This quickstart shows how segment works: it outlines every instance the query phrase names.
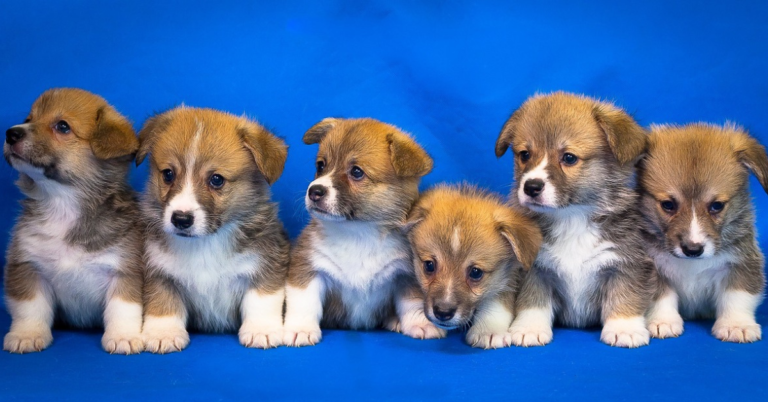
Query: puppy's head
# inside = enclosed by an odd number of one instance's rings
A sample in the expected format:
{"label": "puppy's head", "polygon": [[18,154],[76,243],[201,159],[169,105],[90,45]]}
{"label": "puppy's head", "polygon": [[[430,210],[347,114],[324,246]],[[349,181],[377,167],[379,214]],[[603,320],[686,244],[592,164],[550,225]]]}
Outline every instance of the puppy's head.
{"label": "puppy's head", "polygon": [[526,269],[530,268],[538,252],[542,239],[539,229],[535,222],[517,211],[502,204],[498,198],[471,187],[456,188],[441,186],[424,193],[409,215],[406,227],[413,249],[416,274],[425,296],[424,314],[435,324],[444,328],[454,328],[466,325],[484,301],[497,295],[508,285],[517,263]]}
{"label": "puppy's head", "polygon": [[281,175],[287,155],[287,145],[257,123],[244,118],[209,109],[188,108],[182,106],[151,118],[145,124],[140,133],[141,146],[136,157],[138,165],[150,154],[150,177],[147,190],[148,215],[167,233],[185,237],[196,237],[214,233],[228,223],[250,218],[269,198],[269,186]]}
{"label": "puppy's head", "polygon": [[101,97],[80,89],[61,88],[46,91],[35,101],[25,122],[7,129],[4,147],[4,157],[12,167],[35,181],[52,180],[65,184],[99,183],[105,180],[123,180],[118,176],[127,173],[129,162],[138,149],[138,142],[131,124]]}
{"label": "puppy's head", "polygon": [[748,172],[752,171],[768,192],[768,157],[763,146],[741,129],[730,124],[723,127],[704,124],[692,124],[685,126],[653,126],[649,141],[648,155],[641,163],[638,177],[642,192],[642,207],[644,214],[659,236],[663,236],[665,250],[680,258],[703,258],[716,255],[726,240],[739,237],[740,233],[727,233],[733,230],[738,230],[737,226],[752,225],[743,215],[751,211],[748,190]]}
{"label": "puppy's head", "polygon": [[539,212],[550,212],[573,205],[593,205],[603,198],[610,197],[610,183],[624,183],[631,174],[634,163],[644,151],[646,144],[646,133],[628,114],[612,105],[582,96],[559,92],[548,95],[537,95],[526,101],[506,122],[496,143],[496,156],[500,157],[511,147],[514,154],[516,188],[513,196],[517,198],[520,204]]}
{"label": "puppy's head", "polygon": [[394,126],[372,119],[344,119],[326,118],[308,130],[303,139],[306,144],[320,143],[315,165],[316,169],[315,180],[310,183],[305,198],[306,207],[311,215],[321,220],[334,221],[352,220],[386,222],[402,222],[418,193],[419,179],[431,170],[433,163],[428,154],[409,136]]}

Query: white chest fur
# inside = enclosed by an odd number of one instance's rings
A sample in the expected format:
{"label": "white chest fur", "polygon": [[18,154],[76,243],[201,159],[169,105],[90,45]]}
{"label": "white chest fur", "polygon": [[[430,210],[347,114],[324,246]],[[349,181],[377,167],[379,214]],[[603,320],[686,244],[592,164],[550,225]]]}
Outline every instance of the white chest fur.
{"label": "white chest fur", "polygon": [[392,300],[396,277],[410,269],[410,253],[406,238],[398,232],[384,231],[377,225],[363,222],[323,222],[322,233],[316,233],[312,240],[312,249],[311,260],[314,267],[326,275],[332,283],[328,284],[339,291],[352,327],[367,327],[374,312],[379,310]]}
{"label": "white chest fur", "polygon": [[102,318],[106,294],[122,259],[119,247],[113,247],[95,252],[86,251],[83,247],[69,244],[66,240],[67,235],[77,222],[79,215],[79,205],[74,190],[57,184],[56,194],[48,194],[44,201],[41,210],[45,212],[39,219],[18,229],[16,236],[21,252],[36,266],[38,273],[50,287],[57,305],[63,314],[65,321],[73,325],[86,327],[103,325]]}
{"label": "white chest fur", "polygon": [[608,264],[619,259],[614,250],[614,243],[602,239],[599,229],[589,218],[589,210],[572,207],[566,211],[558,212],[554,223],[551,228],[551,240],[543,245],[538,258],[540,263],[547,269],[551,270],[560,278],[565,300],[562,308],[569,312],[568,316],[572,317],[576,320],[574,324],[581,325],[587,324],[579,321],[585,320],[588,314],[594,314],[594,306],[590,306],[590,300],[595,289],[599,271]]}
{"label": "white chest fur", "polygon": [[729,264],[735,260],[734,256],[727,254],[719,254],[709,258],[693,259],[678,258],[668,253],[658,253],[653,256],[660,273],[670,284],[678,295],[680,314],[687,319],[701,316],[708,317],[714,317],[716,298],[722,291],[728,271]]}
{"label": "white chest fur", "polygon": [[147,244],[147,258],[152,265],[159,268],[167,275],[175,279],[185,297],[192,320],[202,329],[213,331],[231,330],[236,328],[237,316],[243,296],[250,284],[252,276],[260,269],[260,256],[257,252],[236,253],[231,227],[224,227],[215,234],[197,238],[173,237],[169,239],[169,249],[165,249],[154,243]]}

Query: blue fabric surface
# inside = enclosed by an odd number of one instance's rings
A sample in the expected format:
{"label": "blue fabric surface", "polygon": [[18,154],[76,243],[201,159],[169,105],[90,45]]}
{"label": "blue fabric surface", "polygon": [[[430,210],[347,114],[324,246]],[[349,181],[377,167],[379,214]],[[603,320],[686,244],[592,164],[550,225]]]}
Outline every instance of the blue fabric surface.
{"label": "blue fabric surface", "polygon": [[[641,124],[736,121],[768,144],[768,3],[762,2],[655,1],[633,2],[484,2],[478,5],[455,2],[304,2],[194,1],[178,2],[69,0],[0,2],[0,128],[22,122],[33,100],[48,87],[76,86],[101,94],[139,127],[150,114],[180,104],[211,107],[257,118],[291,145],[285,173],[272,189],[289,232],[295,237],[307,221],[301,198],[313,175],[315,147],[301,144],[302,132],[325,116],[376,117],[413,133],[435,159],[435,169],[422,183],[467,181],[507,194],[512,176],[512,158],[495,159],[493,145],[503,122],[526,97],[538,91],[566,90],[612,100],[632,112]],[[322,344],[305,349],[246,350],[233,335],[194,335],[187,351],[171,355],[109,356],[101,350],[98,332],[54,331],[54,344],[42,353],[20,356],[0,353],[0,400],[130,398],[203,400],[305,398],[360,400],[364,398],[399,399],[687,399],[764,400],[768,385],[768,340],[751,345],[723,344],[708,335],[712,322],[693,322],[679,339],[663,340],[637,350],[614,349],[599,343],[599,332],[556,329],[553,344],[540,348],[481,351],[466,347],[458,333],[437,341],[419,341],[385,332],[326,331]],[[16,173],[7,166],[0,168],[0,244],[5,244],[21,198],[13,183]],[[768,233],[768,197],[752,179],[760,233]],[[147,173],[146,165],[132,171],[131,182],[141,190]],[[758,322],[768,325],[768,307],[761,306]],[[0,327],[5,333],[11,320],[1,312]]]}

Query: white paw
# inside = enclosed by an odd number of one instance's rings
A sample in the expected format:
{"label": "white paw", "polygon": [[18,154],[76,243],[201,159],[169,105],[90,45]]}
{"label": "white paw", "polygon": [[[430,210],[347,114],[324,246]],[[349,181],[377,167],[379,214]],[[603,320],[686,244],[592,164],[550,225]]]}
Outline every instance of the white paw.
{"label": "white paw", "polygon": [[189,335],[185,327],[183,320],[177,317],[158,317],[148,316],[145,320],[142,334],[145,346],[145,350],[154,353],[164,354],[183,350],[189,343]]}
{"label": "white paw", "polygon": [[509,330],[511,337],[511,341],[513,345],[526,347],[531,346],[542,346],[551,342],[553,337],[552,327],[548,325],[528,326],[513,324]]}
{"label": "white paw", "polygon": [[306,322],[304,323],[286,323],[283,333],[283,344],[287,346],[299,347],[304,346],[313,346],[320,342],[322,338],[322,333],[318,322]]}
{"label": "white paw", "polygon": [[124,355],[140,353],[144,350],[144,342],[140,333],[127,333],[105,332],[102,338],[102,346],[105,351],[111,354],[124,354]]}
{"label": "white paw", "polygon": [[20,353],[39,352],[46,348],[52,343],[53,337],[50,329],[44,326],[34,328],[28,328],[12,331],[5,335],[3,350],[13,353]]}
{"label": "white paw", "polygon": [[684,325],[683,320],[678,313],[676,316],[660,317],[652,317],[648,324],[648,329],[652,337],[661,339],[681,336],[684,330]]}
{"label": "white paw", "polygon": [[476,326],[472,326],[469,330],[466,337],[466,341],[470,346],[485,349],[494,349],[508,347],[512,344],[512,334],[509,330],[503,331],[494,331],[483,328],[482,330]]}
{"label": "white paw", "polygon": [[761,326],[752,320],[730,320],[721,318],[716,321],[712,329],[712,334],[718,339],[729,342],[744,343],[749,343],[757,341],[761,339]]}
{"label": "white paw", "polygon": [[434,339],[445,338],[447,331],[436,326],[426,318],[422,312],[407,314],[399,320],[399,331],[396,331],[413,338],[420,339]]}
{"label": "white paw", "polygon": [[264,349],[276,347],[283,344],[283,327],[275,325],[273,326],[243,323],[239,331],[239,340],[243,346]]}
{"label": "white paw", "polygon": [[601,335],[601,341],[611,346],[633,348],[648,345],[650,340],[650,333],[645,325],[645,321],[643,317],[632,317],[630,318],[615,318],[606,320]]}

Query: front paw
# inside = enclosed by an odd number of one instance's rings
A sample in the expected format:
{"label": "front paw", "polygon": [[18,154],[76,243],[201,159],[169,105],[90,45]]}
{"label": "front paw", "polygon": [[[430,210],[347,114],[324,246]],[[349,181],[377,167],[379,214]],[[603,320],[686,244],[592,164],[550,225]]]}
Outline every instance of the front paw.
{"label": "front paw", "polygon": [[512,333],[508,330],[496,331],[485,328],[481,329],[476,326],[472,326],[469,330],[466,337],[466,341],[470,346],[485,349],[494,349],[508,347],[512,344]]}
{"label": "front paw", "polygon": [[105,351],[111,354],[121,354],[126,355],[139,353],[144,350],[144,341],[140,333],[121,333],[110,331],[104,333],[102,340],[102,346]]}
{"label": "front paw", "polygon": [[181,319],[174,317],[147,317],[144,323],[144,328],[142,334],[145,346],[145,350],[154,353],[162,354],[180,351],[184,349],[190,343],[189,335]]}
{"label": "front paw", "polygon": [[283,344],[287,346],[299,347],[304,346],[313,346],[320,342],[322,338],[322,333],[318,322],[305,322],[303,323],[286,323],[283,333]]}
{"label": "front paw", "polygon": [[283,344],[283,330],[282,326],[274,325],[261,325],[253,323],[244,323],[239,330],[239,339],[241,344],[246,347],[265,349],[276,347]]}
{"label": "front paw", "polygon": [[601,335],[601,341],[611,346],[633,348],[648,345],[650,340],[650,333],[645,325],[643,317],[633,317],[629,318],[614,318],[606,320]]}
{"label": "front paw", "polygon": [[551,342],[553,338],[553,332],[551,326],[547,325],[533,325],[527,326],[514,324],[510,327],[511,341],[513,345],[526,347],[533,346],[542,346]]}
{"label": "front paw", "polygon": [[649,321],[648,328],[651,336],[655,338],[662,339],[680,336],[684,330],[684,325],[683,320],[678,313],[676,316],[664,317],[654,317]]}
{"label": "front paw", "polygon": [[406,316],[398,320],[398,324],[394,325],[398,330],[396,331],[413,338],[420,339],[436,339],[445,338],[447,331],[436,326],[431,322],[422,314],[418,315],[419,314],[407,314]]}
{"label": "front paw", "polygon": [[718,339],[729,342],[744,343],[749,343],[757,341],[761,339],[761,327],[753,320],[739,320],[717,319],[712,329],[712,334]]}
{"label": "front paw", "polygon": [[53,338],[50,328],[43,326],[20,329],[12,331],[5,335],[3,350],[13,353],[21,353],[38,352],[48,347],[52,342]]}

